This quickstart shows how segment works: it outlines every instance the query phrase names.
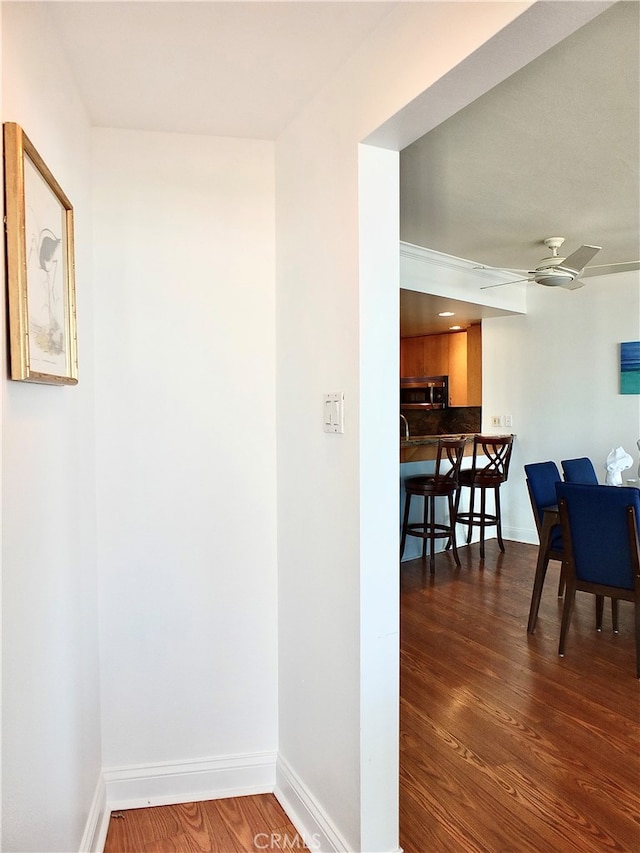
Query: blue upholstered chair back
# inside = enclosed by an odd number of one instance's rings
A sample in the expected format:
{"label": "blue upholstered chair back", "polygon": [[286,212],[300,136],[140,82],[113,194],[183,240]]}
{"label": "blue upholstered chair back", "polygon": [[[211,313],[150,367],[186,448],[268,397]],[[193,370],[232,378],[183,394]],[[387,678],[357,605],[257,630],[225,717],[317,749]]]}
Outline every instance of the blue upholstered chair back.
{"label": "blue upholstered chair back", "polygon": [[628,530],[628,518],[627,507],[634,506],[636,515],[636,524],[640,523],[640,490],[633,488],[565,483],[559,482],[556,486],[557,499],[564,499],[566,503],[576,576],[579,580],[626,589],[634,589],[634,572]]}
{"label": "blue upholstered chair back", "polygon": [[562,460],[561,465],[563,470],[565,482],[598,485],[598,480],[597,475],[593,465],[590,459],[586,457],[582,457],[568,460]]}
{"label": "blue upholstered chair back", "polygon": [[[561,479],[559,469],[553,461],[528,464],[524,466],[537,528],[539,534],[542,526],[542,508],[557,505],[556,485]],[[559,527],[552,532],[551,548],[556,551],[562,551],[562,535]]]}

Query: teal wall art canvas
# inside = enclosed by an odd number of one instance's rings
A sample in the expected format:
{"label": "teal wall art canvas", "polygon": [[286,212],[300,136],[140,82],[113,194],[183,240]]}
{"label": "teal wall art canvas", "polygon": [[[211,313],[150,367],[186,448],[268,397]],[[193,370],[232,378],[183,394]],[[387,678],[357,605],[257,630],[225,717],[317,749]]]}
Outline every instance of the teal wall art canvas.
{"label": "teal wall art canvas", "polygon": [[640,394],[640,341],[620,343],[620,394]]}

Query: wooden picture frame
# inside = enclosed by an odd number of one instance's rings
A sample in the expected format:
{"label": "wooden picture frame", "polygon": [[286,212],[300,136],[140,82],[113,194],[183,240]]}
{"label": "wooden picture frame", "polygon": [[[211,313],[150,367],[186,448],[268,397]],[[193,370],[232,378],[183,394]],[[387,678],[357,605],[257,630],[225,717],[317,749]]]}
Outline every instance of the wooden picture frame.
{"label": "wooden picture frame", "polygon": [[8,121],[4,126],[4,160],[6,257],[9,321],[10,379],[57,385],[76,385],[78,380],[74,253],[73,207],[42,159],[20,126]]}
{"label": "wooden picture frame", "polygon": [[624,395],[640,395],[640,341],[620,342],[620,393]]}

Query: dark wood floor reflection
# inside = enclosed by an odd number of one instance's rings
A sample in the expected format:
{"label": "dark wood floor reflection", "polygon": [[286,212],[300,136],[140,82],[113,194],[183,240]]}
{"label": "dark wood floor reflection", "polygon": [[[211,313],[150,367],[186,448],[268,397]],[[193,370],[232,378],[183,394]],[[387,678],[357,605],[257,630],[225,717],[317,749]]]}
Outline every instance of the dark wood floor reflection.
{"label": "dark wood floor reflection", "polygon": [[557,596],[558,564],[551,562],[535,635],[527,636],[526,629],[537,547],[507,541],[504,555],[489,541],[483,568],[475,544],[459,550],[463,566],[457,570],[449,553],[437,555],[434,577],[419,560],[401,564],[401,712],[400,841],[405,853],[480,851],[484,853],[640,852],[640,683],[636,678],[632,604],[620,602],[620,634],[611,633],[610,603],[606,601],[603,633],[596,633],[593,596],[579,592],[564,659],[557,656],[561,603]]}

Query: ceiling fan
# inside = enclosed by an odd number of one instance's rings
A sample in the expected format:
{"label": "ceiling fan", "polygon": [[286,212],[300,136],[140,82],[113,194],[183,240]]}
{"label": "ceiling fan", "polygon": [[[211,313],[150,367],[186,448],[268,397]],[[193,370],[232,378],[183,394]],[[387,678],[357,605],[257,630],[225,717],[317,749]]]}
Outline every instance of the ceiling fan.
{"label": "ceiling fan", "polygon": [[[522,274],[524,276],[509,282],[503,282],[482,287],[481,290],[521,282],[532,281],[538,284],[554,287],[560,287],[571,290],[577,289],[584,286],[583,275],[603,274],[638,269],[640,265],[638,262],[633,262],[596,266],[587,266],[594,256],[600,251],[601,247],[589,245],[583,245],[566,258],[559,255],[558,251],[564,242],[564,237],[550,237],[543,241],[545,246],[551,251],[551,255],[541,260],[534,270],[523,270],[509,269],[504,271]],[[480,269],[497,269],[481,265]]]}

